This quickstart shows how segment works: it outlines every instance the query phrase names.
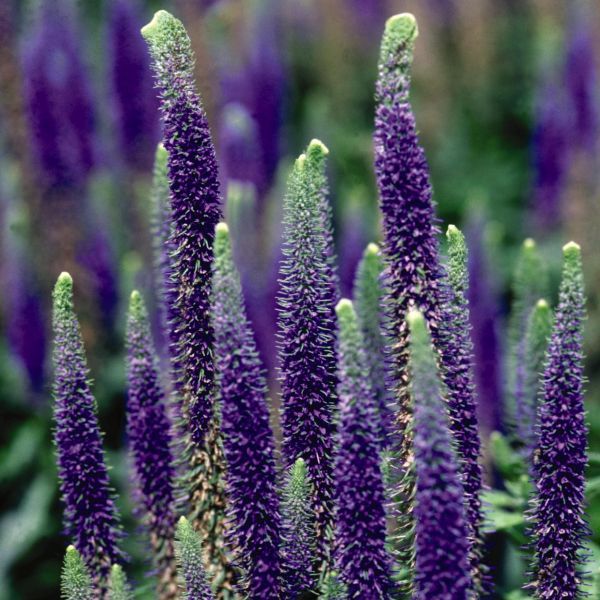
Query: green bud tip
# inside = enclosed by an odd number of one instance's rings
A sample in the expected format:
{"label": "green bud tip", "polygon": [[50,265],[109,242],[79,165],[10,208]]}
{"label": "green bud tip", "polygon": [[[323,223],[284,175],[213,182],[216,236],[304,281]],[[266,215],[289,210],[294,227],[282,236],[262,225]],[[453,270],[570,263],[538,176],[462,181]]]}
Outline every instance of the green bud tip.
{"label": "green bud tip", "polygon": [[327,156],[329,154],[329,150],[322,141],[315,138],[310,141],[308,146],[307,153],[310,157],[319,158]]}
{"label": "green bud tip", "polygon": [[77,552],[77,551],[74,545],[69,545],[66,550],[67,553],[70,553]]}
{"label": "green bud tip", "polygon": [[412,332],[418,329],[424,326],[425,321],[423,314],[419,310],[413,309],[409,311],[406,319]]}
{"label": "green bud tip", "polygon": [[563,246],[563,254],[565,258],[576,257],[580,255],[581,250],[580,245],[573,241],[570,242]]}
{"label": "green bud tip", "polygon": [[158,10],[154,15],[151,21],[143,27],[142,26],[141,32],[142,36],[147,39],[157,33],[163,25],[170,20],[174,20],[174,17],[168,12],[164,10]]}
{"label": "green bud tip", "polygon": [[62,272],[59,276],[57,280],[57,285],[66,286],[66,285],[71,286],[72,286],[73,282],[71,275],[67,272]]}
{"label": "green bud tip", "polygon": [[168,156],[168,153],[163,143],[162,142],[157,144],[156,152],[155,154],[155,158],[158,162],[158,160],[165,162]]}
{"label": "green bud tip", "polygon": [[295,164],[296,168],[302,170],[304,167],[306,160],[306,155],[307,154],[303,153],[299,155],[300,156],[296,159]]}
{"label": "green bud tip", "polygon": [[451,224],[450,224],[447,229],[446,235],[449,240],[456,237],[460,235],[460,231],[455,225]]}
{"label": "green bud tip", "polygon": [[531,238],[527,238],[523,243],[523,245],[524,249],[528,250],[532,250],[536,248],[536,241]]}
{"label": "green bud tip", "polygon": [[545,309],[549,308],[548,302],[544,299],[539,299],[536,304],[536,308],[539,309]]}
{"label": "green bud tip", "polygon": [[178,524],[181,528],[181,526],[186,526],[188,523],[188,521],[186,517],[185,516],[181,516],[179,519]]}
{"label": "green bud tip", "polygon": [[229,228],[226,222],[221,222],[219,223],[218,223],[215,229],[216,234],[219,235],[227,235],[229,232]]}
{"label": "green bud tip", "polygon": [[395,38],[396,43],[412,42],[418,37],[418,27],[416,19],[412,13],[402,13],[390,17],[386,22],[384,35]]}
{"label": "green bud tip", "polygon": [[366,248],[365,253],[367,255],[376,255],[378,254],[380,249],[378,245],[374,243],[369,243]]}
{"label": "green bud tip", "polygon": [[338,316],[344,316],[344,315],[348,316],[353,314],[354,312],[352,301],[346,298],[342,298],[337,304],[335,308],[336,312]]}

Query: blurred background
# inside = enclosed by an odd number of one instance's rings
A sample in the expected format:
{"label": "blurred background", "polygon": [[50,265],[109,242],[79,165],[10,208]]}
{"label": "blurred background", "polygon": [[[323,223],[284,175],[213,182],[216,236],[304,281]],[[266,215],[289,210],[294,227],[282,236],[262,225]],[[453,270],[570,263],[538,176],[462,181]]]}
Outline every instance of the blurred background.
{"label": "blurred background", "polygon": [[[344,296],[350,294],[356,265],[366,243],[380,239],[372,159],[373,98],[379,41],[387,16],[409,10],[417,16],[420,32],[415,51],[413,105],[430,165],[440,220],[464,227],[470,246],[472,319],[483,436],[504,428],[503,409],[506,317],[511,301],[510,276],[523,238],[535,237],[549,265],[555,301],[563,243],[573,238],[582,245],[589,297],[587,353],[590,442],[593,451],[600,451],[600,80],[600,4],[589,0],[211,0],[0,0],[0,501],[0,599],[58,599],[60,566],[67,541],[61,536],[61,514],[51,438],[50,291],[59,272],[71,271],[113,480],[127,531],[131,578],[142,582],[144,541],[131,514],[126,448],[123,341],[124,313],[130,291],[138,286],[156,309],[150,190],[153,156],[161,134],[147,51],[138,30],[162,7],[184,20],[197,56],[195,70],[217,147],[222,183],[249,310],[276,399],[274,327],[281,202],[288,166],[314,136],[330,147],[330,177],[339,265]],[[522,573],[506,552],[495,555],[493,570],[500,594],[519,586]],[[600,538],[600,497],[590,493],[589,515],[597,542]],[[157,324],[156,339],[164,356],[164,340]]]}

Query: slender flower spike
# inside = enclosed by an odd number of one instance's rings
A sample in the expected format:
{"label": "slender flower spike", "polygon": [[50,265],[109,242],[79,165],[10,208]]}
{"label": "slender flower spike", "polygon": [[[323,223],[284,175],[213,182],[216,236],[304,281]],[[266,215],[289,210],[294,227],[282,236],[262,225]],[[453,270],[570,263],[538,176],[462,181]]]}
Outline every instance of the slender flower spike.
{"label": "slender flower spike", "polygon": [[199,536],[185,517],[181,517],[177,525],[176,532],[176,552],[182,581],[186,600],[213,600],[214,597],[208,585],[202,559],[202,545]]}
{"label": "slender flower spike", "polygon": [[234,574],[229,562],[223,541],[225,496],[222,474],[224,467],[218,421],[214,414],[214,366],[212,349],[214,338],[210,314],[211,279],[215,228],[221,217],[221,201],[216,156],[205,113],[194,83],[193,69],[194,59],[190,40],[181,22],[165,11],[158,11],[151,22],[142,29],[142,34],[149,45],[160,102],[169,181],[172,230],[170,241],[173,250],[171,266],[172,272],[168,291],[169,333],[173,375],[180,419],[181,456],[186,480],[181,487],[183,498],[195,527],[201,531],[207,547],[206,557],[210,568],[209,574],[226,596],[231,591]]}
{"label": "slender flower spike", "polygon": [[470,560],[474,579],[479,587],[482,583],[482,569],[480,564],[483,544],[482,532],[483,516],[481,501],[482,483],[482,470],[479,463],[481,444],[479,436],[473,365],[473,346],[470,335],[469,308],[467,297],[468,286],[467,248],[463,234],[454,226],[450,225],[447,230],[448,248],[448,279],[447,298],[443,309],[445,314],[440,324],[439,344],[446,368],[442,373],[442,378],[446,386],[450,428],[452,433],[459,462],[465,501],[465,510],[471,546]]}
{"label": "slender flower spike", "polygon": [[587,463],[587,430],[585,419],[583,388],[583,325],[585,302],[580,247],[571,241],[563,248],[564,264],[558,304],[546,357],[539,414],[539,438],[534,466],[534,477],[536,489],[532,512],[533,523],[532,530],[535,551],[533,577],[530,587],[537,599],[568,598],[574,599],[584,597],[579,590],[581,553],[588,530],[584,516],[585,488],[585,470]]}
{"label": "slender flower spike", "polygon": [[173,598],[176,591],[173,539],[176,519],[174,509],[174,484],[175,472],[171,450],[170,424],[165,411],[163,393],[160,387],[156,356],[151,336],[147,311],[140,293],[135,290],[131,296],[127,327],[128,377],[127,427],[141,506],[141,515],[149,531],[159,583],[159,596]]}
{"label": "slender flower spike", "polygon": [[413,14],[405,13],[391,17],[386,24],[381,46],[376,87],[376,109],[374,139],[375,169],[383,221],[386,290],[385,305],[389,337],[395,341],[390,350],[390,372],[397,409],[396,426],[401,441],[397,461],[402,474],[396,493],[396,510],[398,523],[397,550],[400,562],[407,567],[405,581],[409,588],[412,575],[413,553],[412,533],[414,525],[412,514],[414,478],[411,474],[412,463],[411,404],[407,383],[408,347],[407,313],[412,308],[421,308],[431,326],[434,339],[439,320],[439,251],[437,239],[438,231],[426,157],[418,139],[415,120],[409,100],[410,78],[414,42],[418,34],[417,24]]}
{"label": "slender flower spike", "polygon": [[112,565],[110,576],[108,594],[108,600],[133,600],[133,594],[126,578],[124,571],[120,565]]}
{"label": "slender flower spike", "polygon": [[452,446],[445,405],[441,392],[434,351],[424,317],[420,312],[412,310],[407,319],[410,329],[410,361],[411,389],[414,405],[414,434],[416,485],[415,509],[416,539],[415,599],[450,598],[458,600],[467,600],[472,587],[469,563],[469,532],[465,516],[463,492],[456,460]]}
{"label": "slender flower spike", "polygon": [[269,422],[269,411],[266,402],[267,387],[264,371],[259,358],[250,324],[244,309],[240,279],[234,265],[228,227],[225,223],[219,223],[216,229],[213,287],[213,321],[215,333],[215,354],[222,412],[223,441],[227,466],[226,480],[228,489],[230,526],[228,530],[231,546],[237,554],[237,562],[243,568],[245,576],[244,586],[249,599],[280,598],[279,519],[279,503],[276,485],[277,474],[274,453],[275,442]]}
{"label": "slender flower spike", "polygon": [[320,591],[319,598],[322,600],[347,600],[348,596],[344,585],[341,581],[338,573],[334,572],[329,572],[325,577],[320,587]]}
{"label": "slender flower spike", "polygon": [[282,577],[284,585],[285,598],[295,599],[300,598],[314,589],[313,564],[316,544],[314,526],[314,516],[310,508],[310,502],[311,490],[305,461],[299,457],[289,471],[283,493],[282,502]]}
{"label": "slender flower spike", "polygon": [[324,559],[327,531],[332,526],[333,510],[333,440],[335,429],[333,414],[336,404],[336,381],[335,349],[336,333],[333,289],[327,243],[323,225],[323,210],[313,182],[309,178],[314,170],[307,155],[303,154],[296,161],[289,179],[287,192],[284,202],[284,222],[283,253],[280,272],[279,315],[279,346],[281,366],[283,448],[284,462],[289,469],[299,457],[305,460],[313,488],[312,505],[316,518],[318,551]]}
{"label": "slender flower spike", "polygon": [[79,325],[73,309],[73,282],[69,273],[62,273],[57,280],[53,296],[53,319],[54,345],[53,349],[54,381],[53,391],[54,397],[55,439],[61,494],[65,506],[64,515],[65,530],[84,559],[95,582],[103,586],[112,565],[122,560],[122,554],[117,545],[120,535],[118,514],[114,503],[102,446],[102,438],[98,423],[96,403],[90,389],[89,376]]}
{"label": "slender flower spike", "polygon": [[348,599],[376,598],[383,599],[392,598],[391,560],[386,551],[386,525],[385,502],[379,452],[377,409],[368,374],[368,368],[363,346],[363,341],[355,311],[350,300],[342,299],[336,307],[339,326],[339,377],[338,392],[340,401],[339,448],[335,466],[336,498],[336,560],[341,580],[347,586]]}
{"label": "slender flower spike", "polygon": [[527,320],[538,299],[547,297],[548,291],[548,282],[546,266],[539,252],[535,240],[527,239],[523,244],[514,272],[512,286],[513,298],[508,328],[509,355],[508,378],[510,388],[508,414],[514,421],[516,416],[516,407],[523,403],[524,381],[526,376],[525,363],[524,344]]}
{"label": "slender flower spike", "polygon": [[384,291],[382,277],[384,266],[383,258],[377,245],[371,242],[367,247],[359,264],[354,285],[354,303],[364,341],[366,358],[368,363],[372,389],[374,393],[376,400],[379,423],[378,427],[382,448],[387,447],[392,421],[392,416],[388,407],[389,398],[385,382],[385,356],[384,351],[385,345],[382,309]]}
{"label": "slender flower spike", "polygon": [[517,433],[524,446],[527,457],[531,459],[537,443],[537,423],[538,401],[541,392],[542,376],[544,365],[544,359],[551,333],[553,318],[552,311],[545,299],[540,299],[529,316],[525,335],[524,346],[525,373],[523,381],[523,391],[517,408]]}
{"label": "slender flower spike", "polygon": [[83,559],[74,546],[70,545],[66,550],[61,579],[61,597],[64,600],[93,600],[95,596],[92,584],[92,580]]}

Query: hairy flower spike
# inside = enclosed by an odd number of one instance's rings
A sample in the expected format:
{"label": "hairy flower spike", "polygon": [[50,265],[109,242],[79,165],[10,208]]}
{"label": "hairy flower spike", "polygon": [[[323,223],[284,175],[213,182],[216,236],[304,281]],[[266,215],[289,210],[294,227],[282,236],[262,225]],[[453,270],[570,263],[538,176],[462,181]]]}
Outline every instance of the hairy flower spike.
{"label": "hairy flower spike", "polygon": [[64,600],[92,600],[95,596],[93,589],[91,578],[82,557],[72,544],[66,550],[61,578],[61,597]]}
{"label": "hairy flower spike", "polygon": [[124,571],[120,565],[113,565],[110,573],[108,593],[108,600],[133,600],[133,594],[130,586],[127,581]]}
{"label": "hairy flower spike", "polygon": [[336,404],[336,381],[335,346],[336,332],[331,264],[323,222],[323,209],[319,194],[315,193],[313,154],[318,148],[313,145],[308,156],[303,154],[296,161],[289,179],[287,192],[284,201],[284,223],[283,256],[280,269],[279,318],[279,346],[281,367],[283,451],[285,465],[289,468],[299,457],[305,460],[313,487],[312,506],[316,516],[318,551],[325,560],[327,533],[332,524],[333,509],[332,486],[334,421],[333,414]]}
{"label": "hairy flower spike", "polygon": [[530,314],[528,319],[524,341],[524,367],[523,388],[520,403],[516,406],[517,414],[517,433],[524,446],[526,456],[531,460],[537,443],[537,434],[538,426],[537,422],[538,400],[541,392],[542,376],[545,355],[550,337],[552,328],[553,317],[551,308],[545,300],[540,299]]}
{"label": "hairy flower spike", "polygon": [[336,307],[339,325],[339,378],[338,391],[340,402],[339,447],[335,465],[336,499],[336,560],[341,579],[347,588],[348,598],[357,600],[369,597],[384,599],[392,598],[391,560],[386,551],[386,526],[385,501],[379,451],[377,409],[368,374],[368,369],[362,338],[354,308],[349,300],[342,299]]}
{"label": "hairy flower spike", "polygon": [[448,248],[448,279],[446,293],[447,297],[443,307],[444,318],[440,322],[439,345],[446,367],[441,374],[447,390],[447,400],[450,426],[459,462],[465,501],[465,515],[467,522],[471,547],[470,558],[474,582],[482,592],[483,576],[481,561],[483,546],[482,526],[483,522],[483,514],[481,502],[482,482],[482,470],[479,462],[481,447],[479,435],[477,413],[477,400],[475,392],[473,364],[473,346],[470,335],[471,329],[469,322],[467,248],[463,234],[454,226],[450,225],[447,230]]}
{"label": "hairy flower spike", "polygon": [[282,545],[281,549],[283,590],[286,598],[300,598],[314,589],[315,585],[313,574],[316,543],[314,525],[314,515],[310,508],[311,490],[305,460],[298,458],[287,474],[287,479],[283,492],[281,509],[282,515]]}
{"label": "hairy flower spike", "polygon": [[149,532],[154,555],[154,562],[159,580],[159,595],[163,598],[173,598],[176,592],[173,540],[176,519],[174,509],[174,482],[175,472],[171,450],[170,424],[165,411],[163,392],[160,386],[157,359],[152,340],[146,307],[139,292],[134,291],[131,296],[127,326],[128,376],[127,427],[141,506],[141,515]]}
{"label": "hairy flower spike", "polygon": [[419,600],[438,598],[467,599],[472,586],[469,564],[469,533],[464,511],[463,490],[452,446],[445,406],[441,391],[434,351],[424,317],[420,312],[412,310],[407,318],[410,329],[410,359],[411,389],[414,405],[414,434],[416,485],[415,509],[416,535],[415,598]]}
{"label": "hairy flower spike", "polygon": [[119,562],[123,556],[117,545],[120,535],[118,514],[114,503],[105,460],[95,401],[90,389],[89,375],[79,325],[73,309],[73,282],[69,273],[62,273],[57,280],[53,296],[53,325],[54,339],[53,350],[54,380],[53,391],[54,397],[55,441],[62,499],[65,505],[64,522],[66,532],[85,561],[95,582],[103,586],[112,564]]}
{"label": "hairy flower spike", "polygon": [[585,470],[587,463],[587,436],[583,392],[584,377],[583,368],[583,325],[585,302],[580,247],[571,241],[563,248],[564,264],[558,304],[546,357],[539,414],[539,438],[534,466],[534,476],[536,492],[531,513],[535,555],[531,588],[536,598],[542,599],[559,598],[583,598],[579,589],[581,577],[579,570],[581,553],[588,530],[584,516],[585,488]]}
{"label": "hairy flower spike", "polygon": [[388,447],[388,437],[391,431],[392,417],[388,404],[390,400],[386,385],[385,365],[383,322],[382,308],[384,291],[382,277],[384,266],[383,258],[377,245],[372,243],[367,246],[359,264],[354,284],[354,302],[364,341],[366,358],[368,363],[372,389],[375,396],[377,407],[377,416],[379,421],[378,430],[382,448]]}
{"label": "hairy flower spike", "polygon": [[508,359],[509,404],[507,408],[509,417],[512,421],[516,421],[517,413],[517,407],[523,403],[524,382],[526,375],[525,365],[524,342],[528,318],[538,299],[547,297],[548,291],[548,280],[546,266],[534,240],[528,238],[523,244],[514,272],[512,284],[513,299],[508,327],[509,354]]}
{"label": "hairy flower spike", "polygon": [[386,23],[381,45],[376,88],[376,108],[374,137],[375,169],[383,221],[386,293],[385,307],[390,339],[395,340],[389,352],[390,372],[397,409],[396,426],[400,441],[397,460],[401,473],[395,496],[398,530],[396,543],[399,562],[406,567],[403,577],[406,589],[410,588],[413,563],[413,533],[412,501],[414,494],[414,477],[411,472],[412,467],[411,402],[407,385],[408,339],[406,316],[409,310],[417,307],[423,310],[431,326],[434,339],[439,321],[439,252],[437,238],[438,231],[426,157],[418,139],[415,120],[409,100],[410,78],[414,42],[418,34],[417,24],[413,14],[405,13],[391,17]]}
{"label": "hairy flower spike", "polygon": [[176,532],[176,552],[186,600],[213,600],[214,597],[206,581],[206,575],[203,564],[202,553],[202,545],[198,533],[194,531],[193,527],[185,517],[181,517],[177,525]]}
{"label": "hairy flower spike", "polygon": [[234,574],[229,562],[223,541],[225,500],[222,474],[224,467],[218,422],[214,414],[214,364],[212,351],[214,336],[210,316],[211,278],[215,227],[221,218],[221,202],[217,162],[205,112],[195,86],[193,75],[194,58],[190,40],[181,22],[165,11],[158,11],[151,22],[142,29],[153,59],[153,67],[159,94],[168,169],[172,231],[169,243],[172,247],[171,277],[168,292],[169,331],[173,378],[179,403],[180,429],[185,478],[182,491],[195,527],[199,529],[206,543],[210,577],[220,586],[222,596],[229,596],[232,592]]}
{"label": "hairy flower spike", "polygon": [[243,568],[245,577],[243,583],[248,599],[280,598],[279,517],[279,502],[276,485],[277,474],[274,453],[275,442],[269,423],[269,411],[266,402],[267,387],[264,371],[258,355],[252,330],[244,309],[240,277],[234,266],[228,226],[221,222],[216,229],[214,270],[213,277],[213,322],[215,333],[215,356],[222,414],[223,441],[227,466],[226,478],[228,491],[230,524],[228,528],[230,543],[236,554],[238,564]]}

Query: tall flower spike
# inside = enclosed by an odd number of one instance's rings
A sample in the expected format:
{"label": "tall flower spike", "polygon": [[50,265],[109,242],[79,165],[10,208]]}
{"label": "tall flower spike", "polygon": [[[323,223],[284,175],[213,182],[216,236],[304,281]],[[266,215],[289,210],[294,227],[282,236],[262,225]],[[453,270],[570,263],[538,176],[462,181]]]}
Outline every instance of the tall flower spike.
{"label": "tall flower spike", "polygon": [[336,406],[335,321],[330,265],[323,225],[322,208],[313,182],[308,179],[313,170],[307,168],[307,155],[303,154],[296,160],[289,179],[287,192],[284,201],[284,231],[280,272],[279,313],[279,351],[281,368],[283,451],[285,465],[289,468],[298,457],[305,460],[313,488],[312,505],[316,518],[318,551],[325,560],[328,530],[332,526],[333,508],[333,438],[335,430],[333,415]]}
{"label": "tall flower spike", "polygon": [[416,535],[415,599],[421,600],[437,598],[468,599],[472,587],[469,562],[469,533],[464,512],[463,490],[451,441],[445,404],[442,395],[434,351],[424,317],[420,312],[412,310],[407,318],[410,329],[410,360],[411,392],[414,404],[414,434],[416,485],[415,507]]}
{"label": "tall flower spike", "polygon": [[213,277],[213,322],[215,333],[215,357],[222,415],[223,442],[227,464],[226,478],[229,503],[228,515],[230,522],[227,533],[238,563],[244,570],[243,586],[249,599],[280,598],[279,517],[279,503],[276,485],[275,442],[269,422],[269,411],[266,402],[267,389],[265,375],[258,355],[252,330],[244,309],[239,275],[234,265],[228,227],[225,223],[219,223],[216,229],[214,270]]}
{"label": "tall flower spike", "polygon": [[531,460],[537,443],[537,436],[538,426],[537,422],[538,400],[541,392],[542,376],[545,355],[551,333],[553,318],[552,311],[546,300],[540,299],[529,315],[524,341],[524,369],[523,388],[520,403],[516,406],[517,414],[517,434],[523,444],[526,456]]}
{"label": "tall flower spike", "polygon": [[148,530],[153,552],[153,561],[159,579],[158,594],[163,599],[176,597],[177,589],[175,571],[173,542],[176,518],[174,510],[174,484],[175,472],[171,450],[170,424],[165,411],[163,392],[160,386],[157,359],[152,340],[146,307],[139,292],[134,291],[131,296],[127,326],[127,359],[128,381],[127,427],[140,503],[140,515]]}
{"label": "tall flower spike", "polygon": [[441,374],[447,390],[447,398],[450,427],[457,452],[465,500],[465,514],[467,522],[471,547],[470,559],[474,582],[482,593],[483,577],[481,559],[483,548],[483,539],[482,535],[483,515],[481,502],[482,482],[482,470],[479,462],[481,447],[479,435],[477,413],[477,400],[475,392],[473,364],[473,346],[470,335],[469,310],[467,295],[469,285],[467,263],[467,248],[463,234],[454,226],[450,225],[447,230],[448,248],[448,272],[447,297],[443,309],[444,317],[440,324],[439,346],[447,368]]}
{"label": "tall flower spike", "polygon": [[548,291],[548,280],[546,266],[533,239],[526,239],[522,246],[513,275],[512,288],[513,297],[508,328],[509,356],[508,360],[509,404],[506,408],[511,421],[516,421],[516,409],[523,401],[524,382],[526,374],[525,366],[524,341],[528,318],[538,299],[547,297]]}
{"label": "tall flower spike", "polygon": [[288,472],[287,479],[283,492],[281,509],[282,515],[282,550],[281,548],[283,590],[286,598],[297,599],[315,589],[315,579],[313,575],[316,543],[314,527],[314,516],[310,508],[310,502],[311,490],[305,461],[299,457]]}
{"label": "tall flower spike", "polygon": [[164,128],[164,146],[168,153],[167,160],[172,220],[172,275],[168,291],[169,331],[173,378],[181,421],[182,461],[186,482],[180,487],[195,527],[201,531],[206,544],[210,576],[226,596],[231,592],[233,575],[223,543],[223,527],[225,500],[222,474],[224,467],[218,421],[214,414],[214,366],[212,350],[214,336],[210,316],[211,277],[215,228],[221,217],[221,203],[217,162],[205,112],[194,84],[193,71],[194,59],[190,40],[181,22],[165,11],[158,11],[151,22],[142,29],[153,59],[153,67],[160,96],[160,106]]}
{"label": "tall flower spike", "polygon": [[108,593],[108,600],[133,600],[133,594],[130,586],[127,581],[124,571],[120,565],[113,565],[110,573]]}
{"label": "tall flower spike", "polygon": [[92,584],[92,580],[83,559],[74,546],[70,545],[66,550],[61,577],[61,598],[64,600],[93,600],[95,596]]}
{"label": "tall flower spike", "polygon": [[355,311],[350,300],[342,299],[336,307],[339,325],[339,379],[338,390],[340,406],[339,413],[339,447],[335,465],[336,499],[336,561],[341,580],[346,586],[349,599],[377,598],[387,599],[392,597],[391,560],[386,551],[386,522],[384,490],[380,464],[377,411],[375,398],[371,388],[363,342]]}
{"label": "tall flower spike", "polygon": [[54,341],[53,348],[54,382],[53,389],[54,399],[55,439],[61,494],[65,506],[64,515],[65,530],[84,559],[95,581],[104,587],[112,564],[119,562],[123,556],[117,545],[120,535],[118,514],[114,503],[102,446],[102,436],[99,428],[96,403],[90,389],[89,375],[79,325],[73,309],[73,282],[69,273],[62,273],[57,280],[53,296],[53,321]]}
{"label": "tall flower spike", "polygon": [[437,238],[438,231],[427,163],[424,152],[419,143],[414,116],[409,102],[410,78],[414,42],[418,33],[416,20],[412,14],[405,13],[388,18],[382,39],[376,88],[376,108],[374,137],[375,167],[383,222],[386,287],[385,307],[390,339],[395,340],[390,349],[390,372],[397,409],[396,426],[400,439],[397,463],[401,472],[400,480],[396,490],[396,506],[398,529],[396,544],[400,563],[406,567],[405,582],[409,588],[413,564],[413,533],[412,500],[414,493],[414,478],[411,472],[412,465],[411,404],[407,383],[408,348],[407,313],[413,307],[420,307],[431,324],[434,338],[439,321],[438,304],[439,253]]}
{"label": "tall flower spike", "polygon": [[587,429],[585,421],[583,386],[584,382],[583,361],[583,326],[585,303],[580,247],[571,241],[563,249],[564,263],[558,304],[546,357],[539,414],[539,438],[534,466],[535,494],[531,515],[532,519],[533,546],[535,550],[533,576],[530,586],[536,598],[583,598],[579,589],[581,577],[580,572],[581,551],[588,533],[584,515],[585,489],[585,470],[587,463]]}
{"label": "tall flower spike", "polygon": [[384,289],[382,280],[384,265],[383,258],[377,245],[372,243],[367,246],[359,264],[354,284],[354,303],[364,341],[366,358],[368,363],[372,389],[376,399],[379,424],[378,429],[382,447],[387,447],[393,417],[388,406],[389,399],[385,379],[385,356],[384,351],[385,345],[382,310]]}
{"label": "tall flower spike", "polygon": [[213,600],[214,597],[208,585],[202,559],[202,545],[198,533],[194,531],[193,527],[185,517],[181,517],[177,525],[176,532],[176,552],[186,600]]}

